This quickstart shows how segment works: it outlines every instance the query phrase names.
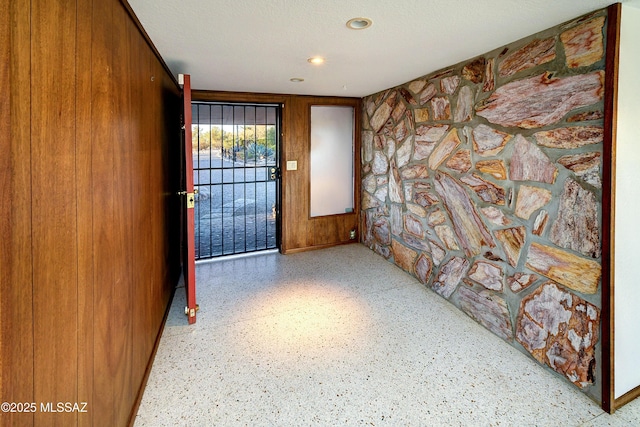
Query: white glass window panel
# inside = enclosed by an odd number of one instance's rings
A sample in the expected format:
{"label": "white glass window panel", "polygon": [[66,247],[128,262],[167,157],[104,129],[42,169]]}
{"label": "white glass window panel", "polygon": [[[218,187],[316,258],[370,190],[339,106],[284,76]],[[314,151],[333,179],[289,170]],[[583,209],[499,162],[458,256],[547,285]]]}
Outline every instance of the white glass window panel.
{"label": "white glass window panel", "polygon": [[311,115],[310,208],[310,217],[349,213],[353,211],[354,203],[354,160],[354,107],[336,106],[311,106]]}
{"label": "white glass window panel", "polygon": [[640,162],[640,121],[640,101],[637,95],[640,91],[640,84],[636,74],[640,64],[640,53],[637,46],[640,39],[640,7],[622,4],[622,12],[618,87],[616,161],[615,166],[615,228],[614,329],[614,397],[618,398],[640,385],[640,370],[638,366],[640,350],[640,336],[637,329],[640,324],[640,311],[638,307],[640,300],[640,287],[637,279],[640,274],[640,263],[638,263],[638,235],[640,235],[640,224],[637,213],[640,209],[640,189],[637,184],[640,177],[638,166]]}

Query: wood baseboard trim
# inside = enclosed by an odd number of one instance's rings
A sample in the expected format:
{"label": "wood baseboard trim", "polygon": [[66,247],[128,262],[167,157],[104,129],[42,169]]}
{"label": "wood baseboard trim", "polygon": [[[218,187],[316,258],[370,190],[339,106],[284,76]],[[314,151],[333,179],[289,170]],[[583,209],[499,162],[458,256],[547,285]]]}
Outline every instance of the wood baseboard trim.
{"label": "wood baseboard trim", "polygon": [[345,245],[349,244],[360,243],[356,240],[350,241],[334,243],[322,245],[317,245],[299,248],[288,249],[284,249],[280,252],[285,255],[304,252],[321,249],[324,249],[332,247]]}

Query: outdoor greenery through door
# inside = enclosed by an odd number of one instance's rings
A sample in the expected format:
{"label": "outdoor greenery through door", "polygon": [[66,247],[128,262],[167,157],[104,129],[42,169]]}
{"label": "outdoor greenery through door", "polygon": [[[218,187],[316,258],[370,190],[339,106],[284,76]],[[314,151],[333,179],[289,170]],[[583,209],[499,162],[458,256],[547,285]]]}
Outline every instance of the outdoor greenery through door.
{"label": "outdoor greenery through door", "polygon": [[273,104],[238,104],[207,102],[192,102],[193,120],[192,131],[194,185],[198,191],[195,204],[195,243],[196,259],[200,259],[277,248],[279,244],[279,227],[278,223],[279,203],[279,158],[281,106]]}

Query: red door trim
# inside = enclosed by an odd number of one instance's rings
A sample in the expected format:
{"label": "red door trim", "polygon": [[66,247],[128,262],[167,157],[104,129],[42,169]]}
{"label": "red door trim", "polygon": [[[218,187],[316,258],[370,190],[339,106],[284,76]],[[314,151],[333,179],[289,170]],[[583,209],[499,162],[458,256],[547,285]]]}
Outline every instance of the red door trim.
{"label": "red door trim", "polygon": [[185,199],[186,221],[186,255],[184,269],[187,304],[186,313],[188,317],[188,323],[193,325],[196,321],[196,315],[197,309],[195,283],[195,242],[194,238],[195,226],[194,208],[189,206],[189,199],[194,197],[193,166],[192,143],[192,116],[190,75],[184,74],[183,79],[184,141],[185,159],[185,180],[186,186],[185,190],[187,194]]}

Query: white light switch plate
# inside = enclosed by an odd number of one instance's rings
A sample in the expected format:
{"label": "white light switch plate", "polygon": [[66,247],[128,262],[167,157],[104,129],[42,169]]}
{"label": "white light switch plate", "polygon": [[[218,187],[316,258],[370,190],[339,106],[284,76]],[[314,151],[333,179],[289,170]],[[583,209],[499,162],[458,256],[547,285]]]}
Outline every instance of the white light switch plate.
{"label": "white light switch plate", "polygon": [[288,171],[292,171],[297,170],[297,161],[293,160],[294,161],[288,161],[286,162],[286,166]]}

